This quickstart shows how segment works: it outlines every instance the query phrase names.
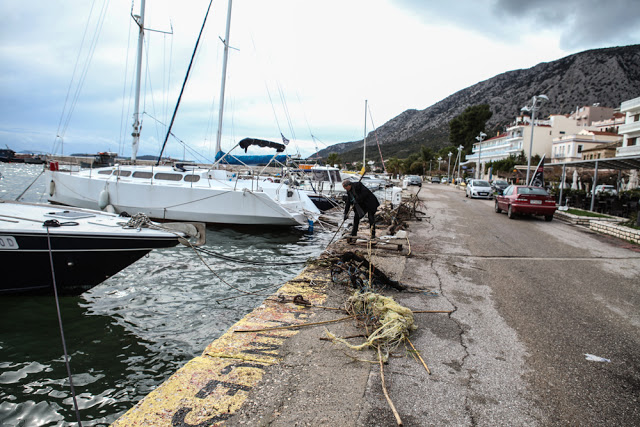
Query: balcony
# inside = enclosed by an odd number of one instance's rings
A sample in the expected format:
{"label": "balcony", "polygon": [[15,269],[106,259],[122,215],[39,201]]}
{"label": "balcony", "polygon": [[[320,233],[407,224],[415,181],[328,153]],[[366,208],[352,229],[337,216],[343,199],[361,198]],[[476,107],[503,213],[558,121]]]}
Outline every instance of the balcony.
{"label": "balcony", "polygon": [[636,121],[636,122],[627,123],[619,126],[618,133],[623,134],[640,133],[640,121]]}
{"label": "balcony", "polygon": [[635,146],[619,147],[616,150],[616,157],[636,156],[640,155],[640,145],[633,145]]}
{"label": "balcony", "polygon": [[621,106],[620,111],[624,113],[624,112],[633,111],[640,111],[640,97],[639,97],[621,103]]}

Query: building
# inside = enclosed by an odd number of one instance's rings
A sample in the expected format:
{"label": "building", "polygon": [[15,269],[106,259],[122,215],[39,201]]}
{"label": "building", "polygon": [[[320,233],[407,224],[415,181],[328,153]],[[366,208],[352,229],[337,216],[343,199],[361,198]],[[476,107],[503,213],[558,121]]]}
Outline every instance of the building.
{"label": "building", "polygon": [[508,158],[511,154],[515,156],[522,152],[528,157],[530,144],[532,148],[532,155],[546,155],[546,159],[552,157],[552,140],[566,135],[579,133],[583,128],[577,125],[576,121],[564,115],[551,115],[548,120],[536,120],[533,132],[533,142],[531,138],[531,127],[529,116],[521,116],[517,118],[515,124],[509,127],[506,132],[495,137],[486,140],[481,143],[477,142],[473,144],[472,154],[466,156],[466,162],[480,163],[480,170],[484,171],[487,163]]}
{"label": "building", "polygon": [[587,127],[592,126],[593,122],[605,120],[611,118],[615,111],[615,108],[603,107],[597,103],[590,106],[577,107],[575,112],[570,115],[569,118],[574,120],[579,127]]}
{"label": "building", "polygon": [[[614,144],[622,140],[622,136],[614,133],[587,129],[583,129],[576,134],[563,135],[553,139],[552,144],[551,163],[557,163],[584,160],[583,153],[596,147],[605,144]],[[591,156],[598,156],[604,153],[589,152]],[[613,152],[609,157],[615,157],[615,146]],[[590,157],[593,158],[601,158],[599,157]]]}
{"label": "building", "polygon": [[617,148],[616,157],[633,156],[640,156],[640,97],[638,97],[621,103],[620,112],[625,114],[625,124],[619,126],[619,133],[623,135],[622,147]]}
{"label": "building", "polygon": [[625,124],[626,115],[618,111],[613,114],[611,118],[604,120],[594,121],[590,127],[599,131],[615,133],[619,133],[619,126]]}
{"label": "building", "polygon": [[621,141],[608,143],[597,145],[592,148],[587,148],[583,150],[582,155],[582,160],[592,160],[610,158],[614,158],[616,153],[617,148],[621,146],[622,142]]}

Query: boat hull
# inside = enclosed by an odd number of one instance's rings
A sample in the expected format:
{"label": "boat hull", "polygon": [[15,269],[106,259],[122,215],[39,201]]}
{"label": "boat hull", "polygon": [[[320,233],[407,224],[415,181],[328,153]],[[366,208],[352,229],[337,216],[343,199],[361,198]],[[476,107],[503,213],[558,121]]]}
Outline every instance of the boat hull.
{"label": "boat hull", "polygon": [[[304,213],[305,209],[319,213],[309,198],[299,190],[294,190],[296,194],[289,192],[286,186],[277,186],[271,183],[256,183],[244,184],[227,181],[202,179],[196,184],[176,183],[156,180],[130,179],[112,176],[102,177],[95,171],[89,176],[87,170],[76,174],[58,171],[47,171],[46,176],[50,183],[49,202],[92,209],[100,209],[101,194],[106,194],[104,197],[117,213],[127,212],[131,215],[141,213],[158,220],[183,221],[192,221],[223,224],[291,226],[308,224],[307,217]],[[304,206],[303,198],[307,199],[308,205]]]}
{"label": "boat hull", "polygon": [[[0,237],[0,257],[5,265],[11,267],[4,270],[0,294],[49,293],[53,291],[54,277],[58,293],[62,295],[77,295],[95,286],[133,263],[154,249],[177,246],[178,242],[176,238],[145,239],[142,246],[139,238],[129,238],[117,236],[109,236],[87,235],[81,236],[61,234],[50,235],[51,252],[49,249],[49,242],[46,234],[22,234],[1,232]],[[15,249],[7,249],[7,242],[16,242]]]}

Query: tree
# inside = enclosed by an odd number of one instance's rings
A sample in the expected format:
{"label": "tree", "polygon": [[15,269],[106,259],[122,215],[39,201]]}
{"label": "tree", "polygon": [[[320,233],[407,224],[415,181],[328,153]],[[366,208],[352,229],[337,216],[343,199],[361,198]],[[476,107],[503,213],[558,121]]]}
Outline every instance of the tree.
{"label": "tree", "polygon": [[419,159],[422,164],[422,169],[420,173],[418,174],[422,175],[425,175],[427,170],[427,166],[435,157],[433,150],[430,148],[428,148],[423,145],[420,149]]}
{"label": "tree", "polygon": [[327,164],[330,165],[334,165],[338,164],[338,165],[342,163],[342,159],[341,158],[337,153],[333,152],[329,154],[327,158]]}
{"label": "tree", "polygon": [[397,157],[393,157],[389,159],[388,159],[385,164],[387,172],[393,175],[394,176],[400,173],[401,163],[401,162]]}
{"label": "tree", "polygon": [[450,141],[454,147],[461,145],[464,147],[466,153],[470,154],[476,136],[485,131],[486,122],[492,117],[492,113],[488,104],[480,104],[482,105],[470,106],[464,112],[457,116],[449,122],[450,134]]}
{"label": "tree", "polygon": [[403,174],[410,174],[417,173],[413,171],[416,167],[414,164],[417,164],[417,167],[421,170],[417,174],[421,173],[422,164],[419,160],[419,155],[415,153],[409,156],[401,162],[401,166],[400,169]]}

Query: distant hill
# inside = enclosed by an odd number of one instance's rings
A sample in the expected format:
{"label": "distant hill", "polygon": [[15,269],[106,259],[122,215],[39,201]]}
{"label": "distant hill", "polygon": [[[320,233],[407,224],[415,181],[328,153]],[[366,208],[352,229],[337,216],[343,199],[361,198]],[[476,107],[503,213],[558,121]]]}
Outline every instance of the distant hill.
{"label": "distant hill", "polygon": [[[640,45],[625,46],[591,50],[571,55],[555,61],[539,64],[531,68],[509,71],[459,91],[423,110],[407,110],[375,130],[377,137],[372,131],[367,136],[367,158],[372,159],[379,157],[376,145],[377,139],[385,158],[392,156],[403,158],[418,150],[421,145],[438,149],[448,145],[449,121],[461,113],[469,106],[488,103],[494,115],[487,124],[488,135],[495,134],[514,120],[522,107],[529,104],[533,95],[544,94],[550,98],[540,109],[539,118],[551,114],[569,114],[578,107],[598,103],[602,106],[618,108],[621,102],[640,96]],[[333,152],[339,153],[344,161],[356,161],[362,159],[362,140],[336,144],[320,151],[316,154],[324,158]]]}

